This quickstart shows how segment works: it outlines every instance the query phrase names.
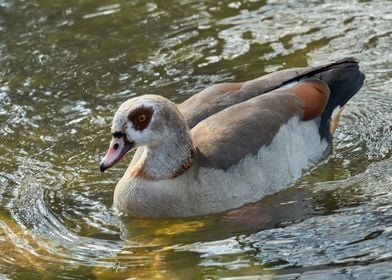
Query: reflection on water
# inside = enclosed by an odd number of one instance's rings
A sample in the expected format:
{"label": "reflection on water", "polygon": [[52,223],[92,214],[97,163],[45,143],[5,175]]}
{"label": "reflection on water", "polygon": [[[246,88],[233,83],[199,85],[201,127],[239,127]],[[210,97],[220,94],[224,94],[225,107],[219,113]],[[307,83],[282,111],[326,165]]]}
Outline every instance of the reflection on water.
{"label": "reflection on water", "polygon": [[[388,278],[392,275],[391,194],[392,101],[391,82],[392,7],[388,1],[367,1],[351,0],[340,3],[317,1],[186,1],[46,1],[42,0],[22,1],[2,0],[0,4],[0,228],[0,279],[98,278],[176,279],[234,277],[257,275],[261,278],[350,279]],[[207,86],[217,82],[246,80],[283,68],[325,63],[346,56],[358,58],[367,77],[364,87],[345,109],[336,137],[336,149],[332,157],[306,175],[291,188],[252,205],[218,215],[182,220],[149,220],[119,219],[111,207],[113,189],[131,156],[103,176],[99,173],[97,165],[107,145],[110,122],[114,111],[126,98],[147,93],[160,94],[179,102]]]}

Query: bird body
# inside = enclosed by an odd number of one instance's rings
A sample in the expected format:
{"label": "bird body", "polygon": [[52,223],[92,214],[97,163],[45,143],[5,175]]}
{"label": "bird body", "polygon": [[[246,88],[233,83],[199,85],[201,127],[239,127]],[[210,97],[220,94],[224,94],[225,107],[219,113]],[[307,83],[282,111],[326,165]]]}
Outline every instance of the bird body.
{"label": "bird body", "polygon": [[129,150],[137,148],[133,160],[117,185],[114,194],[114,206],[121,212],[133,217],[153,218],[186,217],[217,213],[252,203],[290,186],[306,171],[327,157],[332,152],[332,138],[340,110],[363,84],[364,76],[359,70],[357,62],[352,59],[346,59],[324,66],[284,70],[242,83],[228,83],[215,85],[193,96],[178,106],[161,96],[147,95],[132,98],[123,103],[115,115],[112,127],[113,138],[108,151],[101,164],[102,171],[113,165]]}

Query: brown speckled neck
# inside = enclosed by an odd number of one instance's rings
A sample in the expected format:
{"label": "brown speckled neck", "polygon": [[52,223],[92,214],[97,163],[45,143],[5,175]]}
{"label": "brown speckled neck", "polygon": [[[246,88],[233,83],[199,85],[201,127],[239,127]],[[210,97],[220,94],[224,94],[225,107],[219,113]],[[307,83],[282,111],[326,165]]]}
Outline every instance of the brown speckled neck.
{"label": "brown speckled neck", "polygon": [[179,169],[174,172],[171,178],[175,178],[181,175],[191,168],[193,163],[194,150],[192,149],[189,156],[182,164]]}
{"label": "brown speckled neck", "polygon": [[[163,178],[156,178],[148,173],[148,170],[146,169],[145,162],[142,162],[134,167],[130,172],[129,175],[130,177],[145,180],[158,180]],[[194,159],[194,153],[195,153],[193,149],[191,149],[190,152],[189,156],[185,159],[176,171],[170,176],[168,176],[168,179],[173,179],[183,174],[192,167],[192,166]]]}

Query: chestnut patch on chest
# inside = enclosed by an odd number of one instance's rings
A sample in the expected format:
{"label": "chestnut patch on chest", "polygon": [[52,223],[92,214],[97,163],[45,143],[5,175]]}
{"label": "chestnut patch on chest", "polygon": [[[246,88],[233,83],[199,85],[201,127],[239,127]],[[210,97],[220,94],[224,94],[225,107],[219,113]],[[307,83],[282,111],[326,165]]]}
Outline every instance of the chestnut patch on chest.
{"label": "chestnut patch on chest", "polygon": [[141,131],[145,129],[149,124],[152,118],[153,113],[153,109],[149,107],[146,107],[142,106],[132,111],[128,116],[128,118],[132,123],[135,129]]}

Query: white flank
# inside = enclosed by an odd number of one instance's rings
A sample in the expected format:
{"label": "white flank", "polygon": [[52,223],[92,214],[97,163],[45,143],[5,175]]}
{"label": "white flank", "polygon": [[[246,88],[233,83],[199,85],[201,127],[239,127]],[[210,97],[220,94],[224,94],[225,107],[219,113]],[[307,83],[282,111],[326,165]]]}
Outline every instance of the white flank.
{"label": "white flank", "polygon": [[330,118],[330,134],[333,136],[335,133],[337,127],[340,120],[340,115],[344,108],[344,107],[337,106],[333,111]]}

